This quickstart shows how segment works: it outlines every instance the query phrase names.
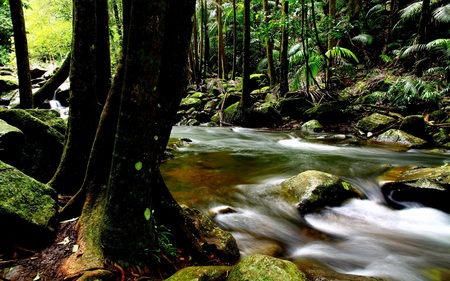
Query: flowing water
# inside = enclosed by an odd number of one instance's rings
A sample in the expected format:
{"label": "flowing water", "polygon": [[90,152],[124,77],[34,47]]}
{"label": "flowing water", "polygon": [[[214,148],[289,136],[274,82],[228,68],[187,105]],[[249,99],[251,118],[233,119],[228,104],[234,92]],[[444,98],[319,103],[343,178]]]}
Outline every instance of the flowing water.
{"label": "flowing water", "polygon": [[[379,176],[388,166],[420,165],[425,166],[439,166],[450,162],[450,154],[435,154],[419,150],[404,151],[394,147],[376,145],[340,135],[321,133],[268,131],[238,128],[202,127],[173,127],[172,138],[189,138],[192,142],[173,150],[174,158],[162,165],[163,175],[170,190],[179,203],[195,207],[210,215],[220,227],[231,232],[238,242],[242,255],[256,253],[269,245],[275,245],[282,250],[284,257],[291,259],[309,258],[320,262],[342,273],[382,277],[391,280],[449,280],[450,264],[450,215],[435,209],[414,205],[401,211],[387,207],[380,189]],[[367,196],[366,200],[352,200],[339,207],[334,207],[302,217],[294,208],[267,194],[271,187],[290,177],[311,169],[327,172],[341,177],[358,188]],[[235,211],[222,213],[216,211],[229,206]]]}

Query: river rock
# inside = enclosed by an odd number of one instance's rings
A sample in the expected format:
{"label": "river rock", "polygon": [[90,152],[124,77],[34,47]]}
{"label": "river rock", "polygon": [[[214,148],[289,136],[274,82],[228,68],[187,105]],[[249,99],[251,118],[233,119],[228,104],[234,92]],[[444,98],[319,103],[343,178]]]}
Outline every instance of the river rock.
{"label": "river rock", "polygon": [[41,182],[48,182],[56,171],[64,148],[65,134],[66,126],[58,111],[50,110],[34,110],[11,109],[7,110],[0,110],[0,118],[9,124],[21,130],[25,135],[25,144],[22,156],[22,162],[16,166],[19,170]]}
{"label": "river rock", "polygon": [[225,280],[232,268],[231,266],[193,266],[187,267],[182,269],[178,271],[173,275],[164,281],[220,281]]}
{"label": "river rock", "polygon": [[320,132],[324,130],[323,126],[322,126],[318,120],[312,120],[308,121],[303,124],[302,124],[301,128],[307,130],[315,132]]}
{"label": "river rock", "polygon": [[47,185],[43,184],[24,174],[15,168],[7,164],[0,161],[0,220],[3,225],[0,235],[0,246],[18,244],[24,247],[36,248],[48,242],[55,230],[56,217],[57,211],[56,192]]}
{"label": "river rock", "polygon": [[361,119],[357,122],[356,127],[360,130],[364,132],[374,132],[382,129],[394,123],[396,120],[395,118],[377,113],[372,114]]}
{"label": "river rock", "polygon": [[282,182],[281,185],[281,194],[288,202],[296,205],[301,214],[305,214],[317,211],[327,206],[336,206],[340,205],[345,201],[352,198],[364,198],[364,195],[353,186],[335,175],[315,170],[310,170],[301,173]]}
{"label": "river rock", "polygon": [[310,119],[316,119],[322,124],[334,124],[345,120],[345,115],[343,109],[343,104],[337,101],[327,102],[310,108],[305,111],[305,116]]}
{"label": "river rock", "polygon": [[378,142],[396,144],[400,144],[407,147],[408,148],[421,148],[427,145],[427,141],[424,140],[420,138],[414,136],[403,131],[396,129],[391,129],[387,131],[372,139],[373,141]]}
{"label": "river rock", "polygon": [[392,168],[379,177],[382,184],[382,190],[385,197],[389,204],[397,208],[402,208],[408,206],[415,206],[420,205],[435,208],[450,213],[450,166],[446,165],[439,167],[430,167],[426,168],[416,167],[396,167]]}
{"label": "river rock", "polygon": [[414,136],[421,138],[426,138],[427,136],[426,129],[426,125],[424,119],[421,115],[409,115],[411,116],[406,116],[402,121],[398,129]]}
{"label": "river rock", "polygon": [[18,82],[17,78],[11,75],[2,76],[4,75],[0,76],[0,93],[2,93],[10,91],[18,88]]}
{"label": "river rock", "polygon": [[4,162],[14,166],[20,164],[24,147],[25,141],[25,136],[23,132],[19,129],[15,127],[10,125],[3,120],[0,119],[0,160]]}
{"label": "river rock", "polygon": [[258,281],[269,280],[292,281],[302,281],[307,280],[305,274],[298,269],[296,265],[289,261],[259,254],[253,254],[245,257],[232,269],[226,281]]}
{"label": "river rock", "polygon": [[240,255],[238,247],[235,239],[230,233],[219,228],[204,214],[198,210],[193,208],[190,208],[186,206],[182,206],[185,213],[187,217],[193,221],[197,231],[198,232],[196,236],[203,242],[203,248],[209,251],[213,251],[218,258],[224,261],[233,262],[237,261]]}

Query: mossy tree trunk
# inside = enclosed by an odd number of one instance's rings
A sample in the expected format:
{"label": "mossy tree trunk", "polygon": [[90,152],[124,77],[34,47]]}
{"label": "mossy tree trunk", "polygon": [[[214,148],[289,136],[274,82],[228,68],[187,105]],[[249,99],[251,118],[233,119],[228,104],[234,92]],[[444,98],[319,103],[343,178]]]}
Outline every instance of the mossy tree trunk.
{"label": "mossy tree trunk", "polygon": [[109,44],[104,42],[109,36],[108,28],[104,26],[104,19],[107,15],[100,16],[101,12],[107,14],[107,9],[99,4],[100,0],[73,0],[74,9],[73,30],[73,36],[70,77],[71,84],[70,95],[70,114],[68,120],[68,127],[65,147],[60,164],[54,176],[49,183],[56,191],[65,194],[75,194],[82,184],[90,152],[96,131],[100,115],[106,94],[109,89],[110,66],[109,61]]}
{"label": "mossy tree trunk", "polygon": [[9,0],[10,12],[13,25],[14,39],[16,59],[17,63],[19,86],[20,103],[20,107],[24,109],[33,108],[32,90],[29,60],[27,39],[26,34],[25,23],[23,11],[23,5],[21,0]]}
{"label": "mossy tree trunk", "polygon": [[[269,30],[269,32],[267,36],[265,44],[266,48],[267,64],[267,73],[269,78],[270,86],[274,86],[275,85],[277,81],[275,72],[275,68],[273,56],[273,40],[272,35]],[[267,28],[268,28],[271,20],[271,12],[269,8],[268,0],[263,0],[264,19],[266,27]]]}
{"label": "mossy tree trunk", "polygon": [[282,17],[283,19],[281,35],[282,36],[281,40],[280,57],[280,76],[279,80],[280,84],[280,96],[284,96],[289,91],[288,76],[288,37],[289,39],[288,30],[288,26],[287,19],[289,7],[289,1],[286,0],[282,2]]}
{"label": "mossy tree trunk", "polygon": [[195,0],[179,1],[175,0],[163,1],[133,0],[124,2],[124,27],[123,60],[121,60],[103,111],[90,157],[82,190],[86,192],[84,207],[77,226],[78,233],[77,244],[80,248],[61,266],[61,272],[69,280],[115,280],[114,268],[124,268],[125,262],[134,265],[125,270],[132,270],[137,264],[142,268],[153,268],[156,279],[168,276],[163,273],[173,273],[174,267],[168,259],[163,265],[157,264],[154,255],[160,249],[156,239],[159,231],[153,225],[163,225],[172,232],[174,244],[181,246],[186,254],[201,263],[209,260],[208,254],[204,253],[193,234],[193,227],[171,195],[164,183],[159,168],[162,157],[169,138],[176,111],[186,86],[186,68],[192,28],[192,16],[195,6]]}

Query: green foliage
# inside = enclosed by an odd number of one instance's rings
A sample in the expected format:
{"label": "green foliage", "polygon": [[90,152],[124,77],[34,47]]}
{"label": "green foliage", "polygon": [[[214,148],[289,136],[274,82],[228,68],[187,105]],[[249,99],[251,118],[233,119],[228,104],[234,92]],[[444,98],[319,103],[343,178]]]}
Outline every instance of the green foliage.
{"label": "green foliage", "polygon": [[10,60],[11,44],[11,37],[13,36],[13,32],[11,19],[9,9],[6,5],[2,5],[0,4],[0,65],[7,65]]}
{"label": "green foliage", "polygon": [[30,9],[24,10],[26,26],[28,37],[28,44],[31,63],[39,61],[46,62],[54,60],[62,61],[70,50],[72,34],[72,6],[71,1],[67,0],[48,1],[42,0],[29,0]]}
{"label": "green foliage", "polygon": [[422,102],[425,102],[433,104],[439,104],[439,100],[441,96],[444,92],[444,90],[440,89],[435,81],[430,81],[412,76],[406,76],[397,79],[392,83],[387,92],[380,92],[374,93],[376,98],[386,99],[394,105],[400,107],[406,107],[410,105]]}

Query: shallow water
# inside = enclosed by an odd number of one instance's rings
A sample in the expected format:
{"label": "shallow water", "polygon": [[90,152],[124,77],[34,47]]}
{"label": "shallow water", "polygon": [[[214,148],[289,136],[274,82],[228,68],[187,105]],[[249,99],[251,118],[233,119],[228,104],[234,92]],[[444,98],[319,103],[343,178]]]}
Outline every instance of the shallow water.
{"label": "shallow water", "polygon": [[[397,166],[410,165],[437,166],[447,163],[450,159],[448,154],[434,154],[419,150],[403,151],[397,147],[375,145],[339,135],[256,130],[239,128],[199,127],[173,127],[172,138],[190,138],[192,142],[173,151],[175,158],[162,165],[163,174],[169,188],[178,202],[198,208],[211,215],[219,226],[232,232],[237,241],[243,255],[254,253],[266,245],[278,245],[286,258],[294,259],[306,257],[318,260],[340,272],[354,274],[383,277],[392,280],[447,280],[450,269],[450,215],[437,210],[418,206],[402,210],[394,210],[386,206],[379,187],[378,176],[389,165]],[[340,207],[329,208],[321,212],[301,217],[294,208],[267,194],[271,187],[290,177],[311,169],[327,172],[340,176],[358,188],[367,196],[368,200],[353,200]],[[217,215],[215,211],[223,206],[230,206],[237,212]]]}

